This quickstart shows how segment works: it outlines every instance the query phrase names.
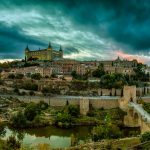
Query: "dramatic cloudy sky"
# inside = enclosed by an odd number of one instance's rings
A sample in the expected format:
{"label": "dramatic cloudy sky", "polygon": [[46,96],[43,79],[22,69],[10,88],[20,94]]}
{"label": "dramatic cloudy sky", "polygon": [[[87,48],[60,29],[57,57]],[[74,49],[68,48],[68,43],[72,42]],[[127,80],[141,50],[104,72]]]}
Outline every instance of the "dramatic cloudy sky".
{"label": "dramatic cloudy sky", "polygon": [[135,58],[150,65],[150,0],[1,0],[0,5],[0,59],[15,59],[24,57],[24,49],[28,43],[31,50],[47,47],[49,40],[55,49],[59,49],[59,45],[62,45],[66,58],[70,58],[86,60],[92,60],[113,59],[119,56],[125,59],[131,59]]}

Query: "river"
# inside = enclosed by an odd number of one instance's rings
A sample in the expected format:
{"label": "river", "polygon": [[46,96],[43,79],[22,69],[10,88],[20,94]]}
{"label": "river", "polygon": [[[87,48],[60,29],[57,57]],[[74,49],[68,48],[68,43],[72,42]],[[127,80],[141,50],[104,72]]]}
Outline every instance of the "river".
{"label": "river", "polygon": [[90,134],[89,134],[92,128],[93,127],[87,126],[78,126],[72,129],[65,129],[57,128],[53,126],[49,126],[51,127],[37,128],[33,129],[17,130],[11,129],[7,127],[5,127],[6,133],[3,139],[7,139],[9,136],[13,135],[17,137],[21,142],[22,140],[23,145],[27,145],[34,146],[38,144],[43,143],[49,144],[51,148],[63,148],[71,146],[71,135],[74,135],[74,137],[78,138],[79,142],[80,143],[84,143],[84,141],[88,139],[89,136],[90,138]]}
{"label": "river", "polygon": [[[11,129],[6,126],[5,128],[6,132],[5,137],[4,135],[3,139],[7,139],[9,136],[13,135],[17,137],[22,143],[24,145],[29,145],[34,147],[35,146],[41,143],[45,143],[50,145],[51,148],[61,148],[70,147],[71,145],[71,135],[72,135],[78,139],[79,143],[83,143],[90,138],[91,129],[94,127],[90,126],[77,126],[71,129],[63,129],[52,126],[41,128],[29,129],[21,130]],[[137,134],[139,134],[139,129],[135,128],[125,128],[121,130],[124,132],[124,137],[129,136],[129,131],[137,131],[136,135]]]}

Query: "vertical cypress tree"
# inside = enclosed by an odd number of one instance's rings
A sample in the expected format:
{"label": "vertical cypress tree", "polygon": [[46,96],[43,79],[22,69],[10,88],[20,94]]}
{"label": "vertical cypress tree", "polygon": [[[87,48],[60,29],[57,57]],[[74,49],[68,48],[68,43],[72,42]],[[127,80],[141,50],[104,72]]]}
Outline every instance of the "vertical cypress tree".
{"label": "vertical cypress tree", "polygon": [[116,93],[116,88],[115,91],[114,96],[118,95]]}
{"label": "vertical cypress tree", "polygon": [[102,89],[101,91],[101,97],[103,94]]}
{"label": "vertical cypress tree", "polygon": [[121,97],[123,97],[123,89],[121,89]]}

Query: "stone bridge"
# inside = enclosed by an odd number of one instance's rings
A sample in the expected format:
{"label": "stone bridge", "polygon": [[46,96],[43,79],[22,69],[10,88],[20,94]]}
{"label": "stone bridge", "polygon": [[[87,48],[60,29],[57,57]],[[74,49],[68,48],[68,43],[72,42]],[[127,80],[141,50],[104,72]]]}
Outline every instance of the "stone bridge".
{"label": "stone bridge", "polygon": [[129,102],[127,112],[127,114],[124,119],[124,124],[125,126],[134,127],[140,127],[141,131],[141,133],[143,133],[147,131],[150,131],[150,114],[149,114],[143,109],[141,105],[131,102]]}
{"label": "stone bridge", "polygon": [[[133,127],[140,127],[142,133],[146,131],[150,131],[150,114],[149,114],[144,110],[140,104],[137,104],[136,90],[136,86],[124,86],[123,91],[123,95],[122,97],[112,96],[105,96],[91,97],[71,96],[63,96],[49,97],[29,96],[11,96],[16,98],[22,101],[29,102],[37,102],[41,101],[41,100],[46,102],[51,106],[55,106],[62,107],[66,105],[68,103],[74,105],[76,105],[80,107],[80,112],[82,115],[86,115],[90,108],[91,107],[98,109],[99,108],[109,109],[119,107],[124,111],[128,113],[127,114],[124,118],[124,123],[126,126]],[[143,98],[145,102],[150,102],[150,98],[148,97],[143,97],[142,100]],[[5,97],[9,97],[11,95],[5,95]]]}
{"label": "stone bridge", "polygon": [[[142,105],[137,103],[136,91],[136,86],[124,86],[123,93],[123,97],[120,98],[119,103],[119,107],[126,112],[127,112],[127,114],[124,118],[124,125],[130,127],[140,127],[141,131],[141,133],[143,133],[147,131],[150,131],[150,114],[149,114],[143,109]],[[150,99],[148,98],[144,98],[144,101],[150,103]]]}

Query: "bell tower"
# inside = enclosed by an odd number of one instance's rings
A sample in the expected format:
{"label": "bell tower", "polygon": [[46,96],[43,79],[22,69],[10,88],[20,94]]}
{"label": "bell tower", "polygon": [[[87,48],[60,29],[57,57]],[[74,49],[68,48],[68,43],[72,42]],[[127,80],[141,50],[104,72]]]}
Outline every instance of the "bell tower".
{"label": "bell tower", "polygon": [[62,46],[60,44],[59,54],[60,52],[60,57],[63,58],[63,53]]}
{"label": "bell tower", "polygon": [[28,48],[28,44],[25,49],[25,60],[26,62],[29,58],[28,53],[29,55],[30,49]]}

